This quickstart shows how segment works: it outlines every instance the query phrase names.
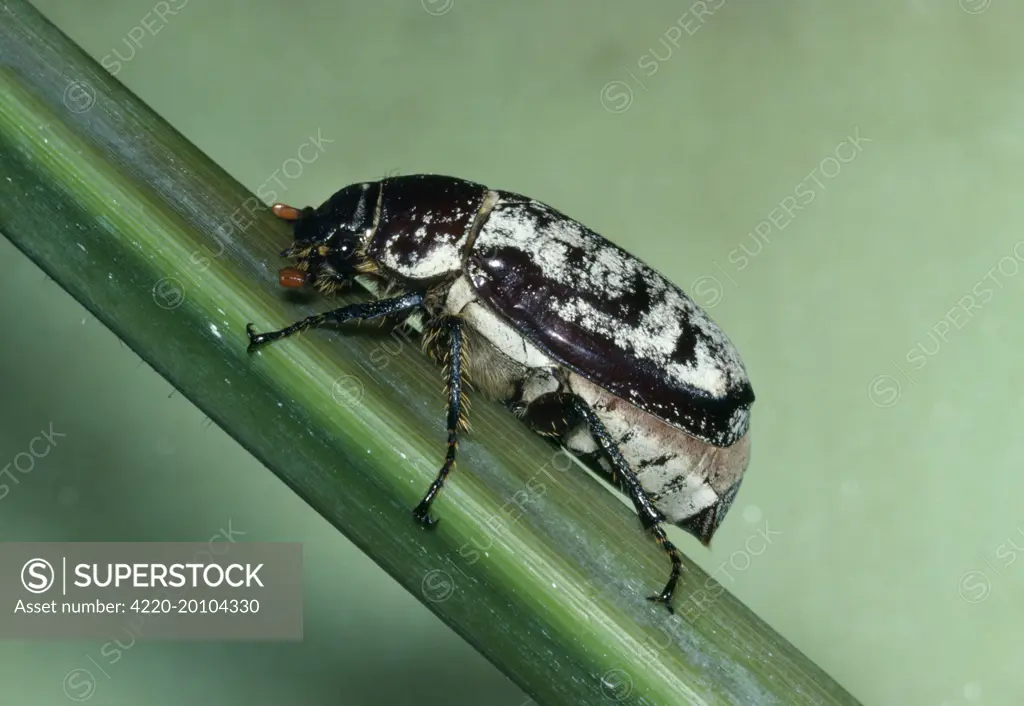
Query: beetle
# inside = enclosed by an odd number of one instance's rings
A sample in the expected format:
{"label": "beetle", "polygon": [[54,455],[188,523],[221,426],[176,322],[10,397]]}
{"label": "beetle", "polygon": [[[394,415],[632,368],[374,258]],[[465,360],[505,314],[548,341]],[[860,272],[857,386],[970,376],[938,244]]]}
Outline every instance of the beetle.
{"label": "beetle", "polygon": [[469,431],[464,407],[467,382],[486,397],[499,401],[536,432],[550,438],[619,488],[632,502],[642,525],[671,559],[670,577],[661,592],[647,597],[669,608],[681,571],[681,555],[663,530],[664,521],[682,527],[707,547],[736,496],[750,457],[749,421],[754,395],[743,361],[725,333],[683,291],[645,263],[553,207],[528,197],[448,175],[416,174],[347,185],[316,208],[273,204],[272,213],[293,225],[294,242],[280,254],[295,263],[279,272],[282,287],[307,286],[327,295],[361,275],[380,285],[376,298],[307,317],[279,330],[259,333],[248,323],[249,351],[305,330],[357,320],[404,319],[416,311],[424,314],[423,348],[445,366],[447,383],[447,449],[442,466],[412,515],[427,528],[437,525],[429,510],[455,465],[460,431]]}

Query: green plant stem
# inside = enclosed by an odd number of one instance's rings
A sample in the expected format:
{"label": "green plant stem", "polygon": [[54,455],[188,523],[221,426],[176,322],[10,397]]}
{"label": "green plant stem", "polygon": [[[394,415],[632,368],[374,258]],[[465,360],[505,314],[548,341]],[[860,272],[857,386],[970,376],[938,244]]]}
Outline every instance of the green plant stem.
{"label": "green plant stem", "polygon": [[409,515],[438,468],[444,449],[444,407],[439,370],[412,345],[362,329],[363,335],[308,334],[247,355],[245,325],[252,320],[261,331],[279,327],[318,307],[286,302],[273,276],[290,233],[249,192],[209,160],[22,0],[0,1],[0,231],[153,367],[389,573],[542,704],[857,704],[850,695],[687,559],[674,616],[643,598],[662,586],[669,565],[628,508],[602,486],[495,405],[474,399],[471,434],[462,442],[459,466],[434,508],[441,525],[428,534]]}

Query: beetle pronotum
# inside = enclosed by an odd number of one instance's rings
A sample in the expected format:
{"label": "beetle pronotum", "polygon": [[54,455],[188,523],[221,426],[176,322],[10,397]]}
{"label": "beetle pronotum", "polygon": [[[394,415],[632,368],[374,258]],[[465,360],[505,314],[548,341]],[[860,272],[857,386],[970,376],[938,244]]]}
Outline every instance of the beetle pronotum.
{"label": "beetle pronotum", "polygon": [[434,358],[443,360],[447,373],[447,450],[443,465],[412,515],[427,528],[436,525],[429,509],[455,465],[459,430],[465,430],[464,382],[505,405],[537,432],[554,439],[588,466],[610,478],[632,501],[644,529],[663,547],[673,566],[663,591],[649,598],[669,607],[681,570],[681,556],[662,528],[665,520],[680,526],[708,546],[733,501],[749,461],[749,416],[754,394],[741,359],[726,335],[684,292],[637,258],[550,206],[521,195],[446,176],[414,175],[348,185],[315,209],[274,204],[273,213],[294,225],[294,243],[281,254],[296,264],[281,270],[280,284],[289,288],[310,284],[325,294],[361,275],[379,284],[379,298],[314,315],[276,331],[257,333],[248,325],[249,350],[307,329],[351,321],[425,314],[424,347]]}

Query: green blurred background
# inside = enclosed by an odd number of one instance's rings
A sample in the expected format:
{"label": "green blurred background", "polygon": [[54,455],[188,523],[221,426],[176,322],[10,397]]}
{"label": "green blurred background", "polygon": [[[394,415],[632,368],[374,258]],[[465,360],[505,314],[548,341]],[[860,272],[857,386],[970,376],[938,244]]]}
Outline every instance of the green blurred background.
{"label": "green blurred background", "polygon": [[[200,0],[38,1],[39,9],[206,153],[253,190],[278,174],[291,204],[317,204],[342,185],[391,173],[443,172],[532,195],[587,223],[663,271],[707,307],[741,349],[756,389],[753,461],[742,492],[711,553],[675,531],[686,552],[866,704],[949,706],[1023,703],[1024,541],[1020,359],[1024,201],[1021,197],[1024,140],[1023,7],[1001,0],[758,3],[751,0],[640,3],[453,0],[349,3]],[[322,520],[11,246],[0,238],[0,322],[5,336],[0,351],[0,467],[49,426],[66,436],[0,502],[2,540],[203,540],[229,527],[247,540],[303,541],[306,549],[306,638],[301,644],[136,643],[112,664],[95,643],[0,643],[0,705],[68,704],[61,682],[70,670],[91,669],[98,681],[89,706],[409,704],[521,706],[528,698]],[[333,142],[295,179],[280,177],[281,165],[316,132]],[[776,533],[764,554],[737,560],[748,536],[763,526]]]}

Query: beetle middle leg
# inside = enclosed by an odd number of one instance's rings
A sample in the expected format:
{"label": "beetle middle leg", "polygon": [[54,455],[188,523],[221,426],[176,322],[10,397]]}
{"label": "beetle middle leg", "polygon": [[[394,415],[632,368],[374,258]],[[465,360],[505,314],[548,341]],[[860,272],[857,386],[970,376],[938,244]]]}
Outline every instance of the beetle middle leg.
{"label": "beetle middle leg", "polygon": [[661,523],[665,520],[664,515],[657,509],[623,456],[617,444],[590,405],[579,396],[571,393],[551,392],[540,396],[530,403],[524,412],[524,420],[536,431],[547,436],[562,436],[570,430],[574,423],[584,422],[591,435],[611,464],[616,479],[633,503],[644,529],[648,531],[669,557],[672,565],[669,581],[658,595],[649,596],[648,600],[664,603],[670,613],[675,613],[671,603],[682,569],[681,554],[668,538]]}
{"label": "beetle middle leg", "polygon": [[358,303],[310,316],[280,330],[256,334],[251,323],[246,328],[250,341],[248,349],[251,352],[260,346],[312,328],[321,327],[330,324],[339,324],[354,319],[369,320],[407,311],[421,305],[425,299],[424,293],[414,292],[392,298]]}
{"label": "beetle middle leg", "polygon": [[429,511],[432,503],[442,488],[449,474],[455,466],[459,429],[469,429],[464,414],[465,402],[463,398],[464,378],[464,367],[466,351],[463,335],[463,323],[461,318],[454,316],[444,316],[428,325],[427,339],[425,343],[427,347],[443,349],[447,376],[447,451],[445,460],[438,474],[421,501],[413,511],[414,518],[427,528],[433,528],[438,521],[430,516]]}

